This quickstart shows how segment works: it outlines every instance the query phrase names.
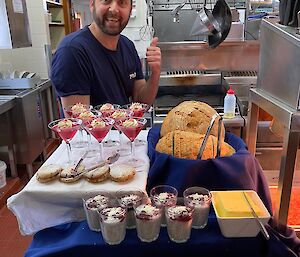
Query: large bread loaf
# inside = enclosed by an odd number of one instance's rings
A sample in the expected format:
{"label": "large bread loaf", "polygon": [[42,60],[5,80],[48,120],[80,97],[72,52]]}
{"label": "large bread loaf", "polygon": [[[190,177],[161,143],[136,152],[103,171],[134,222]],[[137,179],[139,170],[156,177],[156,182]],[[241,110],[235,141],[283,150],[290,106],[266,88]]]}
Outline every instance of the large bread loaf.
{"label": "large bread loaf", "polygon": [[[161,129],[161,136],[164,136],[171,131],[178,130],[192,132],[200,134],[205,134],[208,127],[211,121],[212,116],[217,113],[212,107],[207,104],[202,102],[192,101],[186,101],[181,103],[170,111],[164,120]],[[218,123],[216,119],[211,131],[211,135],[217,136],[218,127]],[[221,141],[224,141],[224,137],[225,133],[224,125],[222,123],[221,134]]]}
{"label": "large bread loaf", "polygon": [[[156,146],[156,151],[164,153],[180,158],[193,159],[197,159],[197,156],[204,138],[204,135],[191,132],[188,132],[176,130],[171,132],[170,132],[163,137],[159,140]],[[215,157],[217,153],[217,137],[210,135],[207,141],[207,143],[202,156],[202,160],[204,160]],[[235,149],[225,142],[221,142],[221,149],[220,156],[230,156],[235,153]]]}

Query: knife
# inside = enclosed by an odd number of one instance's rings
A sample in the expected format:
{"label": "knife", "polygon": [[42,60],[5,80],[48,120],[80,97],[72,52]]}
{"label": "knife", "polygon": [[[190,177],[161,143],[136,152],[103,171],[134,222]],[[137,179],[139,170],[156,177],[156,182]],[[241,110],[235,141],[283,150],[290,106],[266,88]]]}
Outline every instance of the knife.
{"label": "knife", "polygon": [[243,191],[243,195],[247,203],[247,204],[251,210],[252,214],[256,221],[260,229],[260,230],[267,241],[268,239],[269,241],[270,237],[265,227],[259,219],[258,215],[256,213],[247,197],[246,193],[244,192],[246,191]]}

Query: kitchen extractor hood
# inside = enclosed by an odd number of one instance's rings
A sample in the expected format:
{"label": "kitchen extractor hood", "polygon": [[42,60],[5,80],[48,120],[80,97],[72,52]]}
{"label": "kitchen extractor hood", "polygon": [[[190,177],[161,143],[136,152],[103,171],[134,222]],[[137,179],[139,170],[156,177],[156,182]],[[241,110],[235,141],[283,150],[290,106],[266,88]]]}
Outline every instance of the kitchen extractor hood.
{"label": "kitchen extractor hood", "polygon": [[5,49],[27,47],[32,46],[29,28],[28,16],[27,11],[26,4],[25,0],[0,0],[0,49]]}

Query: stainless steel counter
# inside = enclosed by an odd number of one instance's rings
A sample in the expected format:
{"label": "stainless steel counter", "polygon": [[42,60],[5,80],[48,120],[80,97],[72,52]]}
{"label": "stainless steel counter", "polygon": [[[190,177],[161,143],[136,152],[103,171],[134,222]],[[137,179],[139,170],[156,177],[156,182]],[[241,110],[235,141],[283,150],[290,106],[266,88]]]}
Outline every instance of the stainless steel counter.
{"label": "stainless steel counter", "polygon": [[[9,129],[4,118],[0,116],[0,129],[6,131],[6,133],[0,134],[0,146],[7,145],[8,138],[7,137],[7,133],[11,132],[12,136],[10,141],[13,141],[14,149],[14,153],[16,157],[15,163],[20,164],[25,164],[29,177],[33,176],[33,171],[32,164],[39,155],[44,160],[44,151],[47,139],[51,136],[47,126],[50,120],[56,119],[55,111],[58,109],[54,105],[56,104],[50,80],[45,80],[35,87],[28,89],[4,89],[0,90],[0,95],[3,99],[14,98],[15,104],[11,111],[6,116],[14,121],[14,126]],[[7,158],[6,151],[2,149],[0,152],[2,158]],[[17,176],[17,173],[12,172],[12,176]],[[4,104],[3,111],[7,109]]]}
{"label": "stainless steel counter", "polygon": [[300,112],[292,108],[266,93],[260,89],[250,89],[250,107],[248,117],[247,136],[246,140],[249,151],[254,155],[256,151],[257,129],[258,115],[260,108],[266,111],[284,125],[283,147],[281,158],[277,197],[274,214],[276,220],[279,226],[287,224],[288,214],[294,171],[295,162],[300,136]]}
{"label": "stainless steel counter", "polygon": [[14,107],[16,103],[15,97],[11,96],[0,96],[0,114],[6,122],[7,126],[6,125],[7,130],[5,131],[1,131],[1,132],[6,134],[7,138],[7,144],[8,152],[9,164],[11,172],[11,176],[13,177],[17,177],[16,159],[13,144],[12,122],[10,112]]}

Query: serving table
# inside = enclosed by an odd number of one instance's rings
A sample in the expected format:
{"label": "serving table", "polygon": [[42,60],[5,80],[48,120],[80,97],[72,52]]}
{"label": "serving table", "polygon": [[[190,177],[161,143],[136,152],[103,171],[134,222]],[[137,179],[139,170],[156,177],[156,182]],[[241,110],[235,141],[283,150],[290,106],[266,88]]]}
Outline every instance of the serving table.
{"label": "serving table", "polygon": [[[190,238],[186,243],[177,244],[169,240],[166,228],[162,227],[158,239],[151,243],[143,243],[138,238],[135,229],[127,229],[125,240],[118,245],[111,246],[105,243],[100,233],[89,230],[86,220],[75,221],[76,216],[70,213],[76,213],[79,220],[84,218],[77,213],[82,213],[76,210],[82,208],[78,193],[91,188],[80,182],[81,188],[75,191],[64,186],[64,191],[59,192],[60,196],[76,194],[76,197],[68,197],[68,201],[63,201],[55,197],[57,192],[52,193],[48,189],[46,194],[52,199],[47,205],[42,206],[45,210],[35,208],[35,212],[30,213],[34,216],[35,223],[39,218],[43,221],[47,211],[57,213],[55,208],[62,209],[62,205],[70,205],[65,207],[65,212],[60,212],[60,216],[69,216],[62,225],[50,227],[48,222],[47,228],[35,233],[32,243],[25,254],[26,257],[51,256],[118,256],[122,255],[132,257],[139,256],[173,256],[177,257],[188,256],[219,256],[272,257],[293,257],[300,256],[300,241],[295,235],[294,231],[287,228],[285,235],[278,233],[272,226],[272,219],[266,227],[270,235],[270,240],[266,241],[261,234],[252,238],[226,238],[221,234],[213,208],[210,209],[208,224],[204,229],[192,230]],[[136,174],[142,176],[136,181],[135,186],[145,189],[147,179],[147,188],[160,184],[167,184],[175,186],[178,190],[180,197],[185,188],[191,186],[203,186],[211,190],[246,189],[251,189],[256,191],[271,214],[272,213],[270,197],[267,184],[260,166],[254,156],[247,151],[245,145],[241,139],[231,134],[226,134],[226,141],[236,149],[236,154],[230,157],[221,157],[204,161],[200,160],[195,161],[180,159],[155,151],[155,145],[159,139],[160,127],[153,127],[148,134],[148,154],[150,161],[150,166],[142,172]],[[21,204],[22,199],[20,195],[18,201],[11,199],[8,207],[21,217],[22,209],[28,213],[28,208],[26,203]],[[34,176],[28,185],[26,198],[29,207],[32,200],[37,203],[37,192],[32,190],[35,182]],[[21,220],[23,232],[29,232],[26,226],[33,226],[32,222],[27,214],[26,220]],[[146,147],[136,151],[145,156]],[[147,136],[147,131],[143,131],[143,136]],[[56,201],[61,204],[54,203],[54,197]]]}
{"label": "serving table", "polygon": [[[35,174],[31,179],[27,185],[18,193],[10,197],[7,201],[7,206],[15,215],[18,221],[20,231],[22,235],[31,235],[43,229],[65,223],[84,220],[85,216],[82,203],[82,198],[90,193],[95,193],[103,191],[107,191],[113,193],[122,188],[132,187],[145,191],[147,176],[149,168],[149,160],[147,156],[147,145],[144,145],[136,147],[137,157],[143,159],[145,164],[138,169],[132,181],[121,183],[114,182],[110,180],[95,184],[87,182],[83,178],[76,182],[72,183],[63,183],[57,180],[47,183],[42,183],[38,182]],[[62,143],[46,161],[43,166],[50,164],[59,164],[64,165],[67,161],[67,149],[65,143]],[[79,159],[87,149],[76,152],[73,147],[73,159]],[[137,138],[146,140],[147,134],[147,130],[142,130]],[[119,135],[118,131],[112,129],[111,134],[111,139],[118,139]],[[116,164],[125,161],[128,157],[120,157]],[[79,133],[77,133],[71,143],[75,141],[79,140]],[[88,167],[89,157],[82,163]],[[113,152],[108,152],[105,147],[104,155],[107,156]],[[97,142],[92,138],[94,146],[98,147]],[[123,142],[127,144],[126,140],[124,135]]]}

